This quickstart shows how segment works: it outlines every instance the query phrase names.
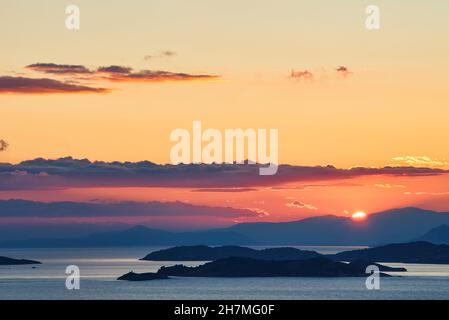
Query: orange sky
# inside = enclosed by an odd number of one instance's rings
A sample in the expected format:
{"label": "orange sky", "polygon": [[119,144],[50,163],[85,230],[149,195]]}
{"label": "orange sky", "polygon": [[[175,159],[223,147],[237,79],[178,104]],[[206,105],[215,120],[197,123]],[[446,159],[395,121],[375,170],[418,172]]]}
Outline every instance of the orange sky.
{"label": "orange sky", "polygon": [[[289,183],[274,187],[256,187],[253,191],[231,192],[220,192],[216,190],[199,192],[198,189],[184,188],[77,188],[58,190],[52,190],[6,191],[0,192],[0,199],[18,198],[45,202],[54,201],[76,201],[85,202],[101,200],[106,201],[160,201],[164,202],[179,201],[196,205],[216,206],[249,209],[260,213],[258,217],[237,219],[230,220],[226,218],[210,220],[203,217],[171,218],[119,217],[105,219],[109,221],[116,221],[142,223],[150,223],[155,226],[174,225],[184,224],[199,227],[203,225],[213,225],[218,226],[247,221],[287,221],[296,220],[311,216],[326,214],[349,216],[358,211],[363,211],[369,214],[393,208],[413,206],[439,211],[449,211],[449,203],[448,174],[437,176],[405,177],[381,176],[362,177],[351,179],[313,182]],[[85,218],[76,220],[88,222],[105,220],[97,218]],[[169,222],[174,219],[173,223]]]}
{"label": "orange sky", "polygon": [[[39,0],[32,3],[20,1],[1,1],[0,28],[15,31],[1,34],[0,75],[71,80],[75,77],[41,73],[24,67],[36,62],[83,65],[90,69],[111,65],[119,65],[141,70],[160,70],[193,74],[219,75],[219,79],[196,81],[135,82],[85,81],[76,80],[85,85],[114,89],[108,94],[64,94],[50,95],[0,94],[1,122],[0,137],[10,142],[9,152],[1,154],[1,161],[15,162],[36,157],[54,158],[68,155],[95,160],[150,160],[160,163],[169,162],[169,133],[176,128],[191,128],[192,120],[201,120],[206,128],[278,128],[280,133],[280,162],[312,165],[331,164],[341,167],[388,165],[395,156],[426,156],[439,159],[449,158],[447,145],[449,130],[446,121],[449,117],[447,81],[449,44],[445,40],[449,26],[444,14],[449,6],[438,1],[419,4],[402,1],[379,1],[383,19],[380,31],[369,31],[364,27],[365,6],[356,1],[343,7],[327,1],[286,1],[275,5],[269,1],[255,1],[195,2],[176,1],[172,3],[131,1],[127,6],[115,1],[108,2],[107,11],[102,4],[79,0],[82,24],[79,32],[65,29],[65,5]],[[316,78],[310,83],[289,78],[291,70],[309,70]],[[350,75],[344,78],[334,70],[342,64],[350,69]],[[169,50],[173,55],[163,56]]]}
{"label": "orange sky", "polygon": [[[0,154],[0,162],[14,163],[39,157],[56,158],[67,156],[107,161],[133,161],[148,160],[158,163],[168,163],[172,142],[168,141],[170,132],[177,128],[191,129],[192,121],[201,120],[205,128],[274,128],[279,130],[279,162],[312,166],[331,164],[341,168],[398,165],[422,166],[449,169],[449,118],[447,76],[449,70],[448,5],[442,1],[415,2],[377,0],[382,12],[382,28],[377,31],[368,31],[364,25],[366,3],[350,0],[344,6],[330,1],[195,1],[129,1],[125,7],[120,1],[98,2],[78,0],[81,12],[81,30],[71,32],[64,27],[65,3],[41,0],[31,2],[4,0],[0,5],[0,29],[14,31],[1,33],[0,72],[0,137],[11,145]],[[203,204],[254,208],[270,214],[260,219],[286,220],[318,213],[347,214],[361,209],[368,212],[407,205],[418,205],[435,209],[449,209],[447,175],[431,177],[360,177],[349,181],[363,186],[306,188],[302,190],[275,192],[271,190],[228,194],[191,192],[183,189],[71,190],[44,192],[0,192],[0,198],[20,197],[41,200],[63,199],[88,200],[92,198],[150,200],[179,200]],[[3,92],[1,86],[6,77],[45,78],[66,84],[109,89],[102,93],[95,92],[34,94]],[[37,63],[81,65],[96,75],[52,74],[25,67]],[[99,68],[113,65],[134,69],[125,79],[105,79]],[[171,73],[163,80],[132,78],[143,70],[161,70]],[[313,74],[314,81],[303,81],[289,77],[292,70],[307,70]],[[308,206],[301,208],[285,205],[296,200]],[[181,74],[190,76],[205,75],[202,79],[177,78]],[[349,73],[344,75],[335,70],[340,66],[348,67]],[[383,187],[379,185],[400,185],[405,187]]]}

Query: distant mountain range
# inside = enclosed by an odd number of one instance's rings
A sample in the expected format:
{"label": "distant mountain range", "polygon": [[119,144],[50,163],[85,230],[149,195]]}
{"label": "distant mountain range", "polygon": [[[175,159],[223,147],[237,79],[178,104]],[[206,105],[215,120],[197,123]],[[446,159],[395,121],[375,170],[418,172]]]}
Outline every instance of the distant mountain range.
{"label": "distant mountain range", "polygon": [[390,243],[399,243],[415,240],[425,234],[430,230],[445,224],[449,224],[449,213],[438,212],[409,207],[411,208],[394,209],[370,215],[366,221],[356,222],[350,218],[328,215],[309,218],[298,221],[278,223],[242,223],[226,228],[192,232],[171,232],[139,226],[127,230],[95,233],[85,237],[73,238],[47,239],[43,238],[24,240],[2,241],[0,247],[78,247],[111,246],[198,245],[359,245],[365,245],[369,246]]}
{"label": "distant mountain range", "polygon": [[449,244],[449,226],[447,225],[442,225],[432,229],[416,240],[419,241],[425,241],[437,244]]}
{"label": "distant mountain range", "polygon": [[364,260],[380,262],[392,262],[411,263],[434,264],[449,264],[449,245],[438,245],[427,242],[410,242],[412,243],[391,244],[372,248],[342,252],[332,256],[333,259],[339,261],[345,261]]}
{"label": "distant mountain range", "polygon": [[245,223],[235,225],[227,229],[244,235],[260,244],[269,245],[376,245],[381,244],[407,242],[442,224],[449,224],[449,213],[438,212],[410,207],[409,208],[395,209],[369,215],[368,220],[356,222],[347,217],[327,216],[320,216],[292,222],[278,223]]}
{"label": "distant mountain range", "polygon": [[30,248],[49,247],[56,247],[60,248],[69,247],[100,247],[123,246],[154,246],[177,245],[194,245],[198,244],[215,245],[233,245],[240,244],[251,245],[256,243],[254,241],[238,233],[229,230],[218,230],[191,232],[183,232],[177,233],[156,229],[152,229],[139,225],[126,230],[95,233],[83,238],[40,238],[24,240],[4,241],[0,243],[0,247],[25,247]]}

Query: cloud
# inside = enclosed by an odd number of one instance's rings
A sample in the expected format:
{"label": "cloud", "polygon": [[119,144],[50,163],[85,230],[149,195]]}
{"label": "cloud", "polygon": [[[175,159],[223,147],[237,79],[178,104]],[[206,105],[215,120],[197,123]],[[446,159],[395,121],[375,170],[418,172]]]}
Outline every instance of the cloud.
{"label": "cloud", "polygon": [[254,212],[258,214],[258,217],[265,217],[270,215],[271,214],[267,211],[263,209],[259,208],[245,208],[245,210],[250,210],[248,211]]}
{"label": "cloud", "polygon": [[[177,81],[183,81],[206,80],[210,80],[220,78],[216,75],[198,74],[179,73],[166,71],[155,70],[157,71],[148,70],[144,70],[133,72],[131,68],[128,72],[124,72],[126,68],[117,66],[113,66],[109,67],[104,67],[100,69],[107,70],[112,68],[123,72],[106,72],[108,74],[101,79],[116,82],[154,82]],[[105,72],[106,71],[102,71],[98,70],[101,72]]]}
{"label": "cloud", "polygon": [[376,184],[373,186],[380,188],[390,189],[393,188],[407,188],[403,185],[399,185],[383,184]]}
{"label": "cloud", "polygon": [[307,204],[296,200],[291,202],[290,202],[285,205],[288,207],[293,208],[297,208],[313,210],[317,210],[318,208],[310,204]]}
{"label": "cloud", "polygon": [[330,73],[328,69],[322,68],[317,70],[311,71],[307,69],[297,70],[291,70],[290,77],[292,79],[298,80],[300,82],[311,82],[315,80],[322,81],[328,80],[329,78],[333,78],[337,77],[337,79],[343,79],[354,73],[348,69],[350,68],[342,65],[336,68]]}
{"label": "cloud", "polygon": [[310,71],[306,70],[300,70],[296,71],[292,70],[290,76],[292,78],[300,80],[308,81],[312,81],[314,78],[314,76]]}
{"label": "cloud", "polygon": [[0,94],[4,93],[9,94],[46,94],[69,93],[105,93],[110,90],[103,88],[96,88],[67,82],[63,82],[51,79],[42,78],[40,79],[21,77],[0,76]]}
{"label": "cloud", "polygon": [[345,78],[353,73],[347,68],[349,67],[344,66],[340,66],[336,68],[336,70],[337,74],[338,74],[344,78]]}
{"label": "cloud", "polygon": [[391,160],[393,160],[400,163],[413,166],[434,167],[449,167],[449,162],[445,159],[435,159],[425,156],[402,156],[398,157],[395,157]]}
{"label": "cloud", "polygon": [[118,65],[114,65],[106,67],[101,67],[97,69],[98,72],[114,74],[127,74],[131,73],[133,69],[129,67],[117,66]]}
{"label": "cloud", "polygon": [[405,192],[402,194],[407,195],[425,195],[438,196],[449,195],[449,191],[447,192]]}
{"label": "cloud", "polygon": [[213,193],[226,192],[234,193],[241,192],[246,192],[257,191],[257,189],[253,188],[204,188],[202,189],[195,189],[190,191],[195,192],[209,192]]}
{"label": "cloud", "polygon": [[0,139],[0,152],[5,151],[9,146],[9,144],[4,140]]}
{"label": "cloud", "polygon": [[36,71],[51,74],[57,74],[62,75],[69,74],[67,75],[82,74],[88,74],[93,72],[84,66],[80,65],[68,65],[64,64],[46,63],[35,63],[37,64],[32,64],[25,67],[25,68]]}
{"label": "cloud", "polygon": [[187,204],[182,202],[161,202],[157,201],[147,202],[134,202],[130,201],[118,202],[41,202],[22,200],[0,200],[0,218],[70,218],[74,217],[81,218],[110,217],[171,217],[175,216],[180,217],[198,217],[202,216],[206,217],[227,218],[258,217],[262,214],[258,210],[239,209],[227,207],[213,207]]}
{"label": "cloud", "polygon": [[[210,80],[220,78],[218,75],[200,74],[195,74],[175,72],[156,70],[143,70],[135,71],[130,67],[116,65],[106,66],[102,66],[95,70],[90,70],[86,67],[81,65],[68,65],[49,63],[36,63],[25,67],[28,69],[48,74],[59,75],[83,76],[82,80],[106,81],[119,82],[148,82],[183,81]],[[63,83],[48,79],[31,79],[34,80],[41,80],[53,81],[61,84],[70,85],[69,83]],[[170,51],[165,51],[161,53],[167,56],[176,54]],[[78,85],[78,88],[90,89],[95,90],[94,88]],[[56,84],[47,84],[47,86],[56,86]],[[95,89],[98,90],[107,90],[105,89]],[[7,79],[12,77],[3,77]]]}
{"label": "cloud", "polygon": [[[296,186],[276,186],[270,187],[267,189],[271,191],[290,190],[315,190],[319,188],[331,188],[352,187],[360,187],[363,185],[350,182],[341,182],[340,183],[336,183],[314,184],[304,184]],[[320,180],[322,179],[318,179],[316,180]]]}
{"label": "cloud", "polygon": [[[381,175],[396,176],[422,176],[446,174],[449,170],[430,168],[400,167],[368,168],[359,167],[347,169],[341,169],[330,166],[302,166],[280,165],[277,174],[272,176],[259,176],[259,164],[198,164],[160,165],[148,161],[138,162],[106,162],[98,161],[92,162],[86,159],[79,160],[69,157],[52,160],[39,158],[15,164],[0,163],[0,190],[25,190],[71,188],[108,187],[173,187],[203,189],[214,188],[249,188],[278,186],[286,183],[297,182],[328,181],[332,180],[349,179],[361,176]],[[13,172],[21,172],[26,173],[18,176]]]}
{"label": "cloud", "polygon": [[177,55],[177,53],[173,51],[169,50],[165,50],[154,54],[151,54],[145,55],[144,60],[150,60],[155,58],[159,58],[172,57]]}

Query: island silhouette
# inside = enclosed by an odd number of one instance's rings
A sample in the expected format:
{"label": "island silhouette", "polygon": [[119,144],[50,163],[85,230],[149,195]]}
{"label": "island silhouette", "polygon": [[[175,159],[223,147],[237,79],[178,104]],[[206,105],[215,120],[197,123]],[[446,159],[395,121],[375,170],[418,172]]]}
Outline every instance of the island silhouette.
{"label": "island silhouette", "polygon": [[22,259],[17,259],[1,256],[0,257],[0,265],[24,265],[41,264],[41,262],[37,261]]}
{"label": "island silhouette", "polygon": [[[177,265],[167,267],[163,266],[155,273],[138,273],[130,272],[118,278],[118,280],[137,281],[159,280],[171,277],[232,277],[236,278],[243,277],[347,277],[367,277],[366,268],[370,265],[374,265],[378,267],[379,271],[400,272],[407,271],[403,268],[394,268],[381,265],[370,262],[359,260],[349,263],[340,262],[324,257],[318,257],[301,260],[263,260],[241,257],[230,257],[206,263],[202,265],[194,267],[188,267],[184,265]],[[387,273],[379,272],[379,276],[390,277]]]}

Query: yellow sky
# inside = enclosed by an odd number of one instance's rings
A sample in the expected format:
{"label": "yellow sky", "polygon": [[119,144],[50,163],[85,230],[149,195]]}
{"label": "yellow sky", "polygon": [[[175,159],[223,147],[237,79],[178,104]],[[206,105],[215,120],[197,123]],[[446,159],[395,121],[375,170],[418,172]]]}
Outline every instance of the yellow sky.
{"label": "yellow sky", "polygon": [[[0,29],[9,31],[0,33],[0,76],[22,74],[28,77],[50,77],[23,69],[27,65],[39,62],[84,65],[93,69],[101,66],[120,65],[141,69],[220,75],[222,79],[209,81],[149,83],[95,83],[101,86],[117,89],[108,94],[44,95],[0,95],[0,138],[10,142],[10,149],[0,154],[0,161],[14,162],[37,157],[55,158],[68,155],[95,160],[149,160],[162,163],[169,162],[170,143],[169,134],[175,128],[191,128],[192,120],[201,120],[205,128],[279,128],[280,162],[305,165],[332,164],[340,167],[389,165],[398,156],[426,156],[436,159],[449,159],[449,125],[449,92],[447,84],[449,44],[446,40],[449,30],[449,5],[442,1],[376,1],[381,9],[381,30],[369,32],[364,25],[366,1],[346,1],[343,6],[333,1],[126,1],[76,1],[81,11],[81,31],[69,31],[64,27],[65,6],[72,2],[3,0],[0,6]],[[317,78],[311,83],[289,79],[291,69],[312,71]],[[174,51],[177,55],[144,60],[145,55],[155,55],[163,50]],[[353,73],[345,78],[336,74],[335,67],[346,65]]]}

